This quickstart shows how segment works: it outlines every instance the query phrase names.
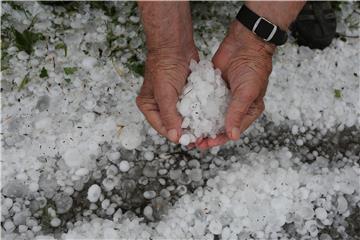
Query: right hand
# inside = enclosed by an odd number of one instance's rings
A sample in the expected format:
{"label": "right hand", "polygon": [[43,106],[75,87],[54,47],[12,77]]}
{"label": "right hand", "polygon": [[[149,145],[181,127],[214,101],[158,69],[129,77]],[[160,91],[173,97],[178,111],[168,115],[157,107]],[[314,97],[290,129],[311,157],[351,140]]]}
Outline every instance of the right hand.
{"label": "right hand", "polygon": [[240,134],[245,130],[260,116],[264,109],[264,103],[263,99],[266,91],[268,80],[272,67],[272,56],[275,46],[264,41],[255,36],[252,32],[243,27],[238,21],[234,21],[226,37],[220,46],[213,58],[214,67],[219,68],[222,72],[222,77],[226,82],[230,89],[231,98],[225,118],[225,133],[219,135],[214,139],[208,138],[198,144],[199,148],[204,149],[224,144],[231,139],[235,141],[240,138]]}

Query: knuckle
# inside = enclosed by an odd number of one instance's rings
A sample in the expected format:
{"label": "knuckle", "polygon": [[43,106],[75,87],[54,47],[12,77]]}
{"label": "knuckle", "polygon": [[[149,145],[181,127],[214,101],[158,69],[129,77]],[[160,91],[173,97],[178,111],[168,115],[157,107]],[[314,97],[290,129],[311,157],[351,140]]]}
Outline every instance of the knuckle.
{"label": "knuckle", "polygon": [[241,116],[243,115],[239,114],[238,114],[234,112],[233,114],[232,112],[232,116],[229,116],[228,121],[228,123],[232,126],[234,126],[239,127],[241,124],[242,118]]}
{"label": "knuckle", "polygon": [[244,109],[237,108],[233,108],[231,112],[231,113],[233,117],[231,118],[235,119],[239,119],[246,114],[246,111],[242,110]]}
{"label": "knuckle", "polygon": [[242,93],[240,97],[239,97],[242,101],[247,102],[252,102],[255,98],[256,100],[257,94],[255,91],[248,91],[243,93]]}
{"label": "knuckle", "polygon": [[160,89],[157,91],[155,91],[155,98],[157,102],[162,103],[166,105],[170,104],[171,102],[172,97],[173,99],[173,94],[171,92],[164,90]]}
{"label": "knuckle", "polygon": [[136,104],[139,109],[142,110],[143,104],[143,102],[141,96],[137,96],[136,99]]}
{"label": "knuckle", "polygon": [[135,101],[137,106],[141,112],[145,113],[149,111],[158,111],[158,108],[154,98],[150,97],[145,97],[140,95],[136,97],[136,101]]}
{"label": "knuckle", "polygon": [[260,104],[259,110],[261,111],[259,111],[261,115],[262,111],[263,113],[265,109],[265,105],[263,102],[262,104]]}
{"label": "knuckle", "polygon": [[258,78],[262,80],[266,79],[270,74],[272,70],[272,63],[271,56],[260,54],[258,52],[250,51],[245,51],[240,54],[234,57],[229,61],[228,74],[229,79],[237,79],[242,76],[247,74],[251,74]]}
{"label": "knuckle", "polygon": [[255,89],[256,90],[246,89],[246,91],[241,91],[237,89],[234,90],[235,94],[232,96],[232,100],[236,103],[249,103],[254,101],[258,96],[259,91]]}
{"label": "knuckle", "polygon": [[172,128],[173,125],[176,120],[174,116],[175,115],[170,112],[161,112],[160,110],[160,116],[163,122],[164,126],[168,129]]}

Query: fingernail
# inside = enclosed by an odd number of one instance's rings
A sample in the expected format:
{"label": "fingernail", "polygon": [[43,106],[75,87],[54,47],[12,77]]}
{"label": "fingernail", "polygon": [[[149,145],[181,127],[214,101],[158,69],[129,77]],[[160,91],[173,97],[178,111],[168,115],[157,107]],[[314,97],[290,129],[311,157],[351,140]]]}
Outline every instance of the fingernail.
{"label": "fingernail", "polygon": [[232,129],[231,134],[231,138],[234,140],[238,140],[240,138],[240,134],[241,132],[239,128],[235,127],[233,128]]}
{"label": "fingernail", "polygon": [[177,142],[178,138],[178,135],[176,129],[172,129],[168,131],[168,139],[173,142]]}

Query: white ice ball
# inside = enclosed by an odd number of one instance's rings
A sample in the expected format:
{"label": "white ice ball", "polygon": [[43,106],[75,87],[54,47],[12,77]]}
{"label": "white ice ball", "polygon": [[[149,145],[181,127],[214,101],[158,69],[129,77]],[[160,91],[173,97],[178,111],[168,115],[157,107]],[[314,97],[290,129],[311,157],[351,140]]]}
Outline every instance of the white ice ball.
{"label": "white ice ball", "polygon": [[177,104],[177,108],[179,112],[184,118],[181,126],[184,130],[184,133],[179,140],[182,145],[187,145],[190,143],[195,142],[197,138],[214,136],[224,131],[224,119],[229,99],[229,91],[224,81],[221,77],[221,73],[219,70],[215,70],[211,62],[206,60],[203,60],[198,63],[193,60],[190,63],[191,74],[189,75],[188,80],[178,103]]}
{"label": "white ice ball", "polygon": [[129,162],[124,160],[125,161],[121,161],[119,164],[119,168],[121,172],[126,172],[130,169],[130,165]]}
{"label": "white ice ball", "polygon": [[92,185],[88,190],[87,199],[91,202],[97,202],[99,199],[101,195],[101,188],[96,184]]}

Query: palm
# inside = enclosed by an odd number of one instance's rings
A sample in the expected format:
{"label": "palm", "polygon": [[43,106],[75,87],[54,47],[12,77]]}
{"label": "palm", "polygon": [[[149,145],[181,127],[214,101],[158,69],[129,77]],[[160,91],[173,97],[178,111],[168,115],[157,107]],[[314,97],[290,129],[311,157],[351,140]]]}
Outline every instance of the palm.
{"label": "palm", "polygon": [[[264,109],[264,105],[263,98],[265,94],[267,86],[268,78],[271,72],[271,55],[260,45],[251,46],[251,41],[249,45],[240,45],[236,42],[228,35],[224,40],[213,58],[214,67],[219,68],[222,72],[223,79],[227,82],[231,92],[231,99],[225,119],[225,123],[226,133],[220,134],[214,139],[203,139],[196,144],[200,148],[208,148],[223,144],[230,140],[235,140],[239,138],[240,134],[250,126],[261,114]],[[235,125],[238,130],[234,134],[233,130]]]}

